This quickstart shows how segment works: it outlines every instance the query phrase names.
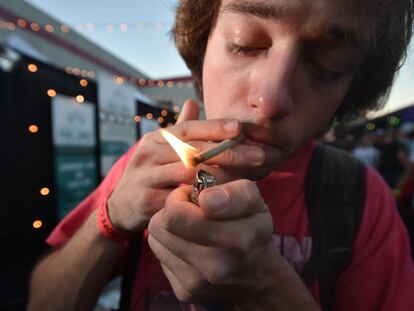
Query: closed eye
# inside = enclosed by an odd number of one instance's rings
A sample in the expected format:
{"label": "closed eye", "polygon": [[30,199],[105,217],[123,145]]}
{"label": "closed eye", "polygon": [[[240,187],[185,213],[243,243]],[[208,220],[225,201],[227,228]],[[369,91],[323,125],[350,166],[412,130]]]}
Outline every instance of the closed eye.
{"label": "closed eye", "polygon": [[233,42],[228,42],[226,45],[227,50],[231,53],[241,56],[255,56],[267,49],[263,47],[258,47],[246,46],[240,45]]}
{"label": "closed eye", "polygon": [[342,71],[332,70],[312,59],[308,59],[307,61],[311,72],[317,79],[323,82],[334,82],[341,78],[346,72]]}

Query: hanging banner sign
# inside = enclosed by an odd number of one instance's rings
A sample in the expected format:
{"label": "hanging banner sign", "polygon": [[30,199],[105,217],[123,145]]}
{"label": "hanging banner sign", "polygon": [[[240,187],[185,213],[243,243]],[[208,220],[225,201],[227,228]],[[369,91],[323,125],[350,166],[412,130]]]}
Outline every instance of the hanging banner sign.
{"label": "hanging banner sign", "polygon": [[59,94],[52,98],[52,134],[54,150],[55,180],[57,204],[57,215],[61,219],[77,205],[90,193],[96,188],[98,181],[96,150],[97,146],[95,127],[95,106],[89,102],[79,103],[70,97]]}
{"label": "hanging banner sign", "polygon": [[136,89],[127,83],[118,84],[113,80],[111,75],[100,72],[98,78],[99,123],[100,129],[101,163],[101,177],[105,176],[117,159],[125,153],[137,141],[137,127],[134,118],[136,114],[136,108],[135,97]]}

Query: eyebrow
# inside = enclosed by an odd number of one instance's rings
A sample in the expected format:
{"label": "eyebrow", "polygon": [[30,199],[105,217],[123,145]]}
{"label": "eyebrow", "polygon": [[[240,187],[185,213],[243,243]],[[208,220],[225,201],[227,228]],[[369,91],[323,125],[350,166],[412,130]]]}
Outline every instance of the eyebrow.
{"label": "eyebrow", "polygon": [[278,20],[293,14],[295,10],[286,6],[277,6],[273,4],[261,2],[254,2],[242,0],[231,2],[223,6],[223,12],[228,12],[245,14],[267,19],[273,19]]}
{"label": "eyebrow", "polygon": [[[226,12],[244,14],[266,19],[280,20],[284,18],[291,17],[298,13],[298,9],[291,7],[278,5],[262,2],[254,2],[247,0],[237,0],[229,3],[223,6],[222,11]],[[329,21],[321,27],[318,30],[322,37],[326,37],[343,41],[353,46],[364,46],[364,41],[362,37],[355,29],[348,27],[344,27]]]}

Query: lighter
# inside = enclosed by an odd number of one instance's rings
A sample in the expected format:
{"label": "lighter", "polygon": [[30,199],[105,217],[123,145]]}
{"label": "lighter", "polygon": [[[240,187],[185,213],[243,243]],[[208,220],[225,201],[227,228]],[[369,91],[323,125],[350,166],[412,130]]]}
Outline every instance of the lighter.
{"label": "lighter", "polygon": [[[199,205],[198,199],[201,192],[206,188],[211,187],[216,185],[216,178],[205,170],[198,170],[193,186],[191,195],[190,199],[193,204]],[[201,305],[204,310],[209,311],[223,311],[226,307],[222,304],[218,303],[202,303]]]}
{"label": "lighter", "polygon": [[216,182],[216,181],[215,177],[206,171],[204,170],[199,170],[197,173],[190,198],[192,203],[199,205],[198,197],[202,190],[209,187],[215,186]]}

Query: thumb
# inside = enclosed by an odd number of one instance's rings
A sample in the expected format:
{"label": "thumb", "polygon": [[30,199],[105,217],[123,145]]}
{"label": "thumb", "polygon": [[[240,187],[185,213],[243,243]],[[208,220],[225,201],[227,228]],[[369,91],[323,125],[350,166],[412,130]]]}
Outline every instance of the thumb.
{"label": "thumb", "polygon": [[198,105],[196,101],[192,99],[187,99],[184,103],[182,110],[178,118],[176,124],[180,123],[184,121],[193,120],[198,120],[199,118],[199,109]]}
{"label": "thumb", "polygon": [[200,194],[199,201],[200,206],[205,213],[209,216],[216,219],[230,219],[246,217],[257,213],[268,212],[268,208],[263,199],[258,188],[255,183],[249,180],[244,180],[242,179],[204,189]]}

